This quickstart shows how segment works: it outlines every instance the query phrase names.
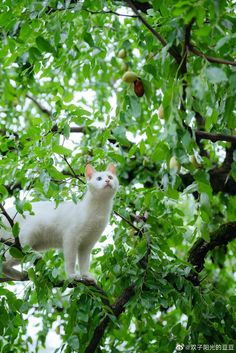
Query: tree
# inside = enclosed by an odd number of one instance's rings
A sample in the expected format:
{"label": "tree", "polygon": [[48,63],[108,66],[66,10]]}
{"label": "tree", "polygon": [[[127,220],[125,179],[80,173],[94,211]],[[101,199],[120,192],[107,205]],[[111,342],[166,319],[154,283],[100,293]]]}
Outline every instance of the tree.
{"label": "tree", "polygon": [[[180,1],[67,1],[5,0],[0,4],[1,50],[1,124],[0,165],[1,227],[7,217],[16,242],[1,242],[0,250],[3,262],[5,249],[10,246],[13,256],[20,257],[28,270],[28,277],[24,283],[21,297],[17,294],[9,278],[1,276],[0,339],[1,352],[30,352],[31,337],[26,338],[28,318],[32,316],[40,317],[43,323],[38,335],[37,350],[44,345],[49,329],[56,326],[63,344],[57,352],[173,352],[178,343],[184,345],[187,352],[195,344],[198,351],[212,348],[234,350],[236,333],[235,310],[235,274],[236,200],[235,107],[236,77],[233,50],[236,22],[233,2],[229,0]],[[121,186],[114,207],[112,239],[103,249],[101,242],[93,252],[92,269],[98,279],[98,286],[83,281],[76,283],[64,279],[62,254],[53,250],[41,255],[28,248],[22,249],[18,241],[19,225],[9,218],[6,205],[12,200],[18,212],[27,216],[33,201],[49,199],[58,204],[66,199],[79,200],[84,190],[83,166],[89,161],[99,169],[111,161],[117,164]],[[144,94],[141,98],[134,93],[135,83],[123,83],[122,76],[127,69],[135,73],[144,89]]]}

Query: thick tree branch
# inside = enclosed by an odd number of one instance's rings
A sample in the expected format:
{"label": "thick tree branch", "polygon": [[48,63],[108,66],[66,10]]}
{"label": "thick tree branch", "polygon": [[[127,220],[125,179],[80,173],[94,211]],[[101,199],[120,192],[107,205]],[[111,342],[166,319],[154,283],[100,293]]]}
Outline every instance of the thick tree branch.
{"label": "thick tree branch", "polygon": [[195,285],[199,284],[198,274],[197,273],[201,272],[204,266],[205,259],[209,251],[213,250],[216,246],[226,245],[230,242],[236,238],[236,222],[231,222],[226,224],[221,225],[219,229],[210,235],[210,241],[206,242],[203,238],[198,239],[193,245],[189,252],[188,262],[195,267],[196,272],[192,271],[188,277]]}
{"label": "thick tree branch", "polygon": [[[209,170],[210,179],[210,183],[212,190],[214,194],[221,192],[226,193],[230,195],[236,195],[236,183],[232,177],[226,172],[222,172],[219,168],[215,168],[210,171]],[[194,178],[189,172],[188,174],[184,174],[180,175],[184,188],[185,188],[190,185],[194,182]]]}
{"label": "thick tree branch", "polygon": [[[98,293],[101,298],[102,303],[112,309],[112,305],[110,303],[106,292],[97,284],[93,281],[83,278],[79,279],[77,279],[72,281],[67,284],[67,288],[75,288],[80,284],[82,284],[89,287],[93,287]],[[6,277],[0,278],[0,283],[13,282],[21,282],[30,281],[29,277],[27,276],[26,276],[16,280],[9,277]],[[56,288],[61,288],[65,287],[65,285],[66,281],[61,281],[52,283],[53,287]],[[38,260],[37,258],[36,263]]]}
{"label": "thick tree branch", "polygon": [[[96,328],[92,339],[87,347],[85,351],[85,353],[94,353],[96,350],[100,341],[103,336],[106,329],[111,320],[110,320],[109,316],[105,316],[105,317],[101,322]],[[133,283],[132,285],[125,289],[124,291],[116,301],[114,305],[112,305],[113,312],[116,317],[118,318],[120,314],[124,311],[125,307],[125,304],[131,299],[135,292],[135,286]]]}
{"label": "thick tree branch", "polygon": [[221,141],[225,141],[229,142],[236,143],[236,136],[229,135],[223,134],[216,134],[210,133],[203,131],[197,130],[199,131],[195,131],[195,134],[198,139],[205,139],[209,140],[213,142]]}
{"label": "thick tree branch", "polygon": [[[145,2],[133,1],[133,3],[136,7],[136,8],[144,13],[147,13],[148,10],[152,8],[151,4],[150,4],[147,2]],[[126,0],[125,2],[127,2]]]}
{"label": "thick tree branch", "polygon": [[[107,294],[96,284],[92,282],[85,279],[76,280],[68,284],[68,288],[74,287],[78,285],[78,283],[82,283],[89,286],[93,286],[101,295],[101,299],[104,305],[109,306],[112,310],[113,314],[118,318],[123,311],[125,310],[125,306],[128,302],[134,295],[136,286],[135,283],[133,283],[125,289],[122,293],[117,299],[113,305],[110,304]],[[110,316],[106,315],[102,321],[98,325],[95,330],[92,338],[85,351],[85,353],[93,353],[97,348],[101,339],[102,338],[107,327],[111,320]],[[151,246],[150,239],[149,235],[146,235],[147,247],[146,252],[139,262],[139,264],[145,271],[144,276],[145,280],[148,264],[148,259],[151,252]],[[0,283],[9,282],[15,281],[8,277],[4,278],[0,278]],[[54,287],[63,287],[66,282],[62,281],[57,283],[53,283]],[[28,276],[27,276],[19,280],[22,281],[27,281],[29,280]]]}
{"label": "thick tree branch", "polygon": [[[193,18],[190,22],[190,23],[185,26],[184,41],[184,45],[182,59],[183,57],[182,62],[180,67],[180,71],[182,74],[183,75],[187,73],[187,59],[189,46],[191,34],[191,30],[195,19]],[[183,102],[185,101],[186,95],[186,91],[187,83],[188,82],[184,81],[183,94]]]}
{"label": "thick tree branch", "polygon": [[[118,318],[123,311],[125,310],[125,306],[134,295],[135,293],[136,286],[133,282],[131,285],[127,287],[112,306],[113,311],[114,315]],[[100,341],[103,336],[106,329],[111,320],[109,316],[107,314],[105,317],[96,328],[94,332],[94,334],[90,342],[85,351],[85,353],[94,353],[96,350],[98,346]],[[141,260],[140,259],[139,263],[145,270],[145,275],[143,276],[146,276],[146,272],[148,265],[148,260],[151,250],[150,244],[150,240],[149,236],[146,237],[147,243],[147,249],[145,254]]]}
{"label": "thick tree branch", "polygon": [[201,57],[205,59],[210,62],[214,63],[223,64],[227,65],[236,66],[236,62],[220,58],[218,58],[206,55],[200,51],[195,48],[192,44],[191,43],[189,47],[189,51],[190,51],[196,55]]}
{"label": "thick tree branch", "polygon": [[232,143],[231,142],[231,146],[226,148],[226,155],[224,161],[222,165],[221,170],[228,172],[231,170],[231,166],[234,160],[234,159],[233,155],[235,150],[236,150],[236,144]]}

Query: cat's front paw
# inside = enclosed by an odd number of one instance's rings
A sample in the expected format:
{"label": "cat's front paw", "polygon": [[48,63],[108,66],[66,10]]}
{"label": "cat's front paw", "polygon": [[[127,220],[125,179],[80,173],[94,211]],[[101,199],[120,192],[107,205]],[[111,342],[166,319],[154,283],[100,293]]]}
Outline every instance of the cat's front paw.
{"label": "cat's front paw", "polygon": [[69,274],[68,276],[70,280],[74,280],[77,281],[81,280],[81,276],[78,274]]}
{"label": "cat's front paw", "polygon": [[94,277],[90,274],[83,274],[85,275],[81,275],[81,279],[87,281],[91,282],[92,283],[97,284],[97,282],[95,278],[96,277]]}
{"label": "cat's front paw", "polygon": [[90,282],[91,284],[95,284],[97,283],[95,278],[92,275],[88,274],[84,275],[74,274],[70,274],[69,277],[69,279],[81,282]]}

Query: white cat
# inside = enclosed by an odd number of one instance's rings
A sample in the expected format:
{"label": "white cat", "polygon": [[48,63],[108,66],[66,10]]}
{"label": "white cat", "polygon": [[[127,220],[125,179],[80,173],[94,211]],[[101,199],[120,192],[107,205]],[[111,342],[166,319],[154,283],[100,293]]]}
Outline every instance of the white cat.
{"label": "white cat", "polygon": [[[95,280],[89,273],[90,254],[93,247],[100,237],[105,228],[108,223],[112,208],[112,202],[115,194],[118,188],[118,180],[115,174],[115,165],[109,165],[106,171],[98,172],[90,165],[86,166],[85,174],[87,181],[87,190],[83,200],[75,204],[71,201],[66,201],[55,208],[52,202],[46,201],[32,203],[32,209],[35,215],[29,215],[24,218],[18,214],[14,220],[20,223],[20,232],[19,237],[22,247],[28,244],[35,250],[43,250],[51,248],[62,248],[64,253],[65,269],[69,277],[77,279],[81,278],[86,278],[90,280]],[[21,279],[23,274],[12,267],[19,263],[19,261],[6,252],[6,260],[3,264],[3,272],[7,275],[14,279]],[[75,273],[76,260],[77,256],[79,260],[80,274]],[[0,230],[1,233],[0,238],[10,238],[10,234]],[[14,217],[16,211],[12,208],[7,211],[10,216]]]}

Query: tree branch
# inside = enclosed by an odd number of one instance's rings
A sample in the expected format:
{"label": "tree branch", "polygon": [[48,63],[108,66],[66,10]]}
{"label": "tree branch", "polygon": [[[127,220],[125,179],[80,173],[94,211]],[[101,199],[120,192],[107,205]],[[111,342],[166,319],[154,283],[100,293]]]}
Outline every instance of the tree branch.
{"label": "tree branch", "polygon": [[210,235],[210,240],[211,241],[207,242],[202,238],[199,239],[194,243],[189,252],[188,262],[195,267],[196,272],[192,271],[188,277],[188,279],[192,281],[195,285],[199,285],[198,273],[201,272],[204,266],[205,259],[209,251],[213,250],[216,246],[226,245],[230,242],[236,238],[236,222],[231,222],[226,224],[221,225],[219,229]]}
{"label": "tree branch", "polygon": [[[93,287],[101,296],[101,300],[103,304],[111,308],[112,310],[112,306],[109,301],[107,293],[96,283],[93,281],[89,280],[85,278],[80,278],[82,279],[75,279],[72,281],[68,283],[67,288],[75,288],[80,284],[82,284],[89,287]],[[30,281],[29,277],[27,276],[26,276],[16,280],[9,277],[0,278],[0,283],[13,282],[19,282]],[[65,286],[65,282],[68,282],[63,280],[64,281],[59,281],[55,283],[52,283],[53,287],[56,288],[62,288]],[[37,258],[36,263],[38,260]]]}
{"label": "tree branch", "polygon": [[[112,306],[113,312],[117,319],[119,317],[121,313],[125,310],[125,306],[128,302],[134,295],[135,293],[136,286],[133,282],[130,286],[128,286],[118,298]],[[100,341],[103,336],[106,329],[111,320],[109,316],[107,314],[105,317],[96,328],[94,332],[93,336],[90,342],[85,351],[85,353],[94,353],[96,350],[98,346]],[[150,244],[150,240],[149,236],[146,237],[147,243],[147,249],[145,254],[141,260],[140,259],[139,263],[145,270],[145,275],[143,276],[146,276],[146,272],[148,265],[148,260],[151,250]]]}
{"label": "tree branch", "polygon": [[10,238],[6,239],[0,238],[0,243],[2,243],[10,247],[14,246],[14,243],[13,238]]}
{"label": "tree branch", "polygon": [[[198,139],[207,139],[212,141],[213,142],[222,141],[226,141],[236,143],[236,136],[234,136],[223,134],[214,134],[199,130],[193,132],[190,128],[186,126],[186,128],[191,130],[190,133],[191,135],[195,134]],[[26,96],[31,99],[38,107],[42,112],[47,114],[47,115],[51,116],[51,112],[49,111],[40,104],[35,98],[28,95]],[[70,132],[73,133],[85,133],[86,129],[83,125],[78,127],[70,127]],[[54,125],[50,131],[55,132],[62,133],[62,132],[57,125]],[[18,134],[14,133],[15,138],[19,138]],[[197,117],[203,119],[200,115],[199,113],[195,113],[201,117]],[[1,133],[5,134],[5,131]],[[189,25],[189,29],[191,28]],[[114,142],[113,139],[112,142]]]}
{"label": "tree branch", "polygon": [[[5,216],[11,227],[12,229],[14,225],[14,219],[12,219],[5,209],[4,207],[0,202],[0,208],[2,212],[1,213]],[[18,248],[19,250],[23,250],[22,249],[19,238],[17,235],[15,238],[14,236],[14,242],[11,246]]]}
{"label": "tree branch", "polygon": [[[85,133],[85,127],[83,126],[79,126],[77,127],[70,127],[70,132],[73,133]],[[62,130],[59,129],[57,125],[54,125],[51,130],[53,132],[63,133]]]}
{"label": "tree branch", "polygon": [[[40,103],[39,103],[37,99],[32,96],[28,94],[26,94],[26,97],[30,99],[39,109],[41,112],[49,116],[50,117],[52,117],[52,113]],[[70,127],[70,132],[73,133],[84,133],[85,131],[85,127],[83,126],[79,126],[81,127]],[[51,131],[53,132],[57,132],[62,133],[62,132],[58,127],[56,124],[52,127]]]}
{"label": "tree branch", "polygon": [[236,143],[236,136],[229,135],[223,134],[217,134],[209,133],[204,131],[196,130],[195,133],[196,137],[200,139],[205,139],[209,140],[213,142],[221,141],[225,141],[229,142]]}
{"label": "tree branch", "polygon": [[39,109],[40,111],[41,109],[41,112],[49,116],[50,117],[52,116],[51,112],[40,103],[33,97],[31,95],[27,94],[26,93],[26,97],[30,99]]}
{"label": "tree branch", "polygon": [[80,181],[82,184],[86,184],[76,173],[70,164],[65,156],[62,157],[63,159],[64,160],[71,171],[71,176],[72,176],[76,179]]}
{"label": "tree branch", "polygon": [[[79,280],[75,280],[69,283],[67,287],[72,288],[77,287],[78,283],[82,283],[88,286],[93,286],[101,295],[101,299],[104,305],[109,306],[112,310],[114,315],[118,318],[123,311],[125,310],[125,306],[128,302],[134,295],[136,286],[135,283],[133,283],[125,289],[122,293],[117,299],[113,305],[110,304],[107,294],[95,283],[85,279],[81,279]],[[95,330],[92,338],[85,351],[85,353],[91,353],[95,352],[102,337],[107,327],[111,320],[110,316],[106,315],[102,321],[98,325]],[[139,265],[145,270],[144,277],[145,279],[148,265],[148,259],[151,252],[151,243],[149,235],[146,235],[146,239],[147,245],[146,252],[139,262]],[[14,279],[7,277],[3,278],[0,278],[0,283],[16,281]],[[57,283],[53,283],[53,287],[63,287],[65,284],[64,280]],[[19,281],[27,281],[29,280],[28,276],[18,280]]]}
{"label": "tree branch", "polygon": [[112,11],[113,10],[103,11],[94,11],[83,8],[82,10],[87,12],[91,14],[112,14],[123,17],[133,18],[137,18],[139,16],[133,15],[122,14]]}
{"label": "tree branch", "polygon": [[227,65],[236,66],[236,62],[220,58],[218,58],[206,55],[200,51],[195,48],[191,43],[189,46],[189,51],[190,51],[196,55],[205,59],[210,62],[214,63],[223,64]]}
{"label": "tree branch", "polygon": [[[139,13],[137,8],[132,0],[125,0],[126,3],[131,7],[133,11],[137,16],[140,20],[146,27],[159,41],[163,46],[164,47],[168,44],[164,38],[149,24],[143,16]],[[175,59],[178,64],[181,64],[182,59],[180,54],[179,53],[176,48],[172,47],[171,46],[168,50],[168,51],[171,55]]]}
{"label": "tree branch", "polygon": [[[145,2],[133,1],[133,3],[136,7],[136,8],[144,13],[147,13],[148,10],[152,8],[151,4],[150,4],[147,2]],[[125,2],[127,2],[126,0]]]}
{"label": "tree branch", "polygon": [[[228,172],[222,172],[219,168],[215,168],[209,171],[210,177],[210,184],[212,188],[214,194],[221,192],[226,193],[230,195],[236,195],[236,183],[232,177],[231,176],[230,177]],[[184,188],[185,188],[190,185],[194,182],[194,178],[189,172],[188,174],[184,174],[180,175]]]}
{"label": "tree branch", "polygon": [[11,227],[15,226],[14,225],[14,221],[13,220],[7,212],[2,204],[0,204],[0,208],[2,212],[1,213],[5,216]]}
{"label": "tree branch", "polygon": [[115,214],[123,220],[128,224],[139,234],[143,233],[142,232],[142,229],[141,229],[137,227],[130,221],[122,215],[116,211],[113,211],[114,213]]}

